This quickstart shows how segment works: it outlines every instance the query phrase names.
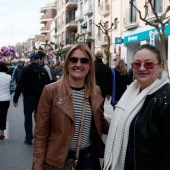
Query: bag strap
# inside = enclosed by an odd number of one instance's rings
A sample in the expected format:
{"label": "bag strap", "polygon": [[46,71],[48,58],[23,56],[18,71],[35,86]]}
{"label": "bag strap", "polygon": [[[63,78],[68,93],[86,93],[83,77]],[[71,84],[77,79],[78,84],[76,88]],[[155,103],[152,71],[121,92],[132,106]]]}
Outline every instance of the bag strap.
{"label": "bag strap", "polygon": [[85,117],[86,107],[87,98],[84,98],[83,110],[81,120],[79,133],[77,145],[76,154],[75,159],[76,157],[75,164],[76,166],[78,159],[80,151],[81,144],[81,140],[84,126],[84,121]]}

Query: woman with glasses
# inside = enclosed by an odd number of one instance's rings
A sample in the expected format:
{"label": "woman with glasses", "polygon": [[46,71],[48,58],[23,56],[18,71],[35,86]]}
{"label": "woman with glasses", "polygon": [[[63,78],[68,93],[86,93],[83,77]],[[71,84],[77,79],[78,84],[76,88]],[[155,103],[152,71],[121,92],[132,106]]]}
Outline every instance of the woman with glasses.
{"label": "woman with glasses", "polygon": [[160,52],[157,48],[153,46],[148,44],[141,45],[135,52],[132,63],[133,72],[135,79],[133,83],[129,86],[116,106],[111,122],[108,136],[106,144],[105,154],[104,161],[104,170],[164,170],[169,169],[170,165],[170,86],[167,72],[163,69],[163,65]]}
{"label": "woman with glasses", "polygon": [[[43,169],[48,170],[70,170],[74,169],[79,170],[101,170],[100,166],[99,157],[102,157],[104,153],[104,144],[102,140],[102,133],[107,134],[109,126],[109,124],[104,117],[103,110],[103,99],[101,95],[101,91],[99,87],[95,85],[95,81],[94,62],[89,48],[84,44],[75,44],[70,50],[67,55],[64,66],[62,75],[60,80],[49,85],[45,86],[39,102],[34,138],[34,160],[32,169],[41,170]],[[81,125],[84,125],[82,131],[80,131]],[[82,119],[82,114],[85,117]]]}

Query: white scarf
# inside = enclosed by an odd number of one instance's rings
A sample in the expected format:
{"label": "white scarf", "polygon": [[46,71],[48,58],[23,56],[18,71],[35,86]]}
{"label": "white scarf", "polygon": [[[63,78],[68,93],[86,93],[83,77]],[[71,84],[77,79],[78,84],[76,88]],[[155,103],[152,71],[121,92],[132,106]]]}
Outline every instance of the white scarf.
{"label": "white scarf", "polygon": [[153,93],[159,89],[164,85],[169,82],[168,75],[164,70],[162,73],[162,78],[155,81],[149,86],[140,92],[140,88],[139,84],[136,79],[127,89],[119,101],[113,114],[111,121],[108,135],[106,143],[105,153],[104,160],[104,169],[102,170],[122,170],[124,169],[124,165],[127,146],[128,142],[129,134],[129,128],[132,121],[135,116],[139,111],[143,105],[144,102],[147,95],[149,95]]}

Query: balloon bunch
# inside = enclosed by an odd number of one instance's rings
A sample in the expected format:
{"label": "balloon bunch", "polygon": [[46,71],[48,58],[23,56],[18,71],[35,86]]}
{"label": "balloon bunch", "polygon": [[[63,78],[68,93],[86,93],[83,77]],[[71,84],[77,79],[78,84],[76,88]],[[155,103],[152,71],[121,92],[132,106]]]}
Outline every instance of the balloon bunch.
{"label": "balloon bunch", "polygon": [[10,55],[14,55],[15,53],[15,47],[13,46],[7,46],[9,47],[3,46],[1,49],[1,55],[6,56]]}

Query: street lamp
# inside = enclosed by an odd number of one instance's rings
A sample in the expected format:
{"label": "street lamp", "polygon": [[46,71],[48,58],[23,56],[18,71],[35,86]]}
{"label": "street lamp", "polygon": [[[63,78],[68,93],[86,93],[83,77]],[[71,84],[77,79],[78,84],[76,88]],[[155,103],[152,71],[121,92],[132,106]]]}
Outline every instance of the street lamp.
{"label": "street lamp", "polygon": [[83,43],[85,43],[85,37],[86,33],[87,29],[86,31],[87,27],[86,23],[81,26],[82,30],[82,35],[80,36],[83,36]]}

